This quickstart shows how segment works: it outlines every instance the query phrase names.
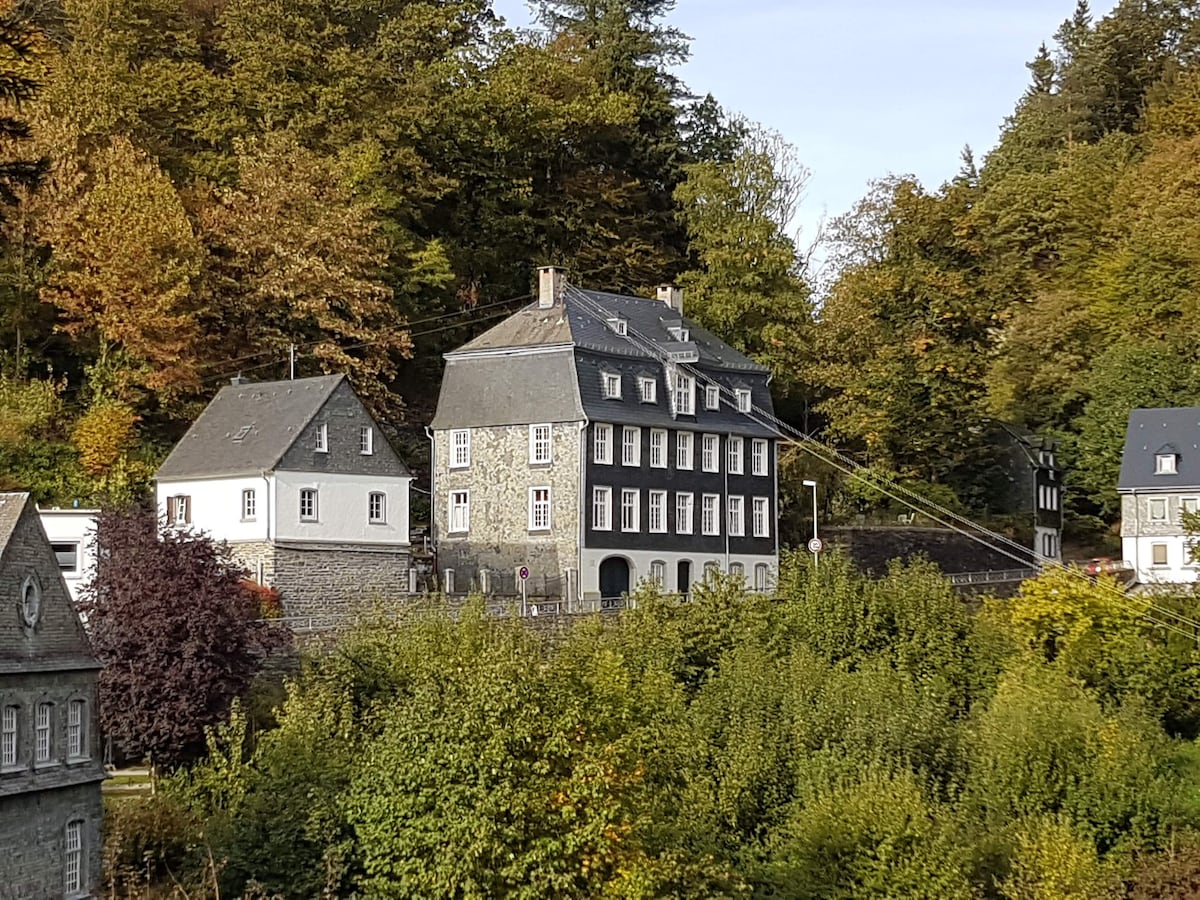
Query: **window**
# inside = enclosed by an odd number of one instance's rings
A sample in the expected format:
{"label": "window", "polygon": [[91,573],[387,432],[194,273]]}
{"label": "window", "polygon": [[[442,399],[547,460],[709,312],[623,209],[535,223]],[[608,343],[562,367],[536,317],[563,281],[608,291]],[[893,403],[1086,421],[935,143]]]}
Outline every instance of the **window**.
{"label": "window", "polygon": [[87,754],[86,725],[86,702],[80,698],[69,701],[68,710],[67,747],[68,757],[72,759],[84,758]]}
{"label": "window", "polygon": [[36,708],[35,733],[35,762],[43,763],[51,760],[52,740],[52,704],[45,702],[38,704]]}
{"label": "window", "polygon": [[328,451],[328,424],[322,423],[317,426],[315,441],[315,451],[324,453]]}
{"label": "window", "polygon": [[611,502],[612,496],[610,487],[598,487],[593,487],[593,530],[606,531],[611,531]]}
{"label": "window", "polygon": [[756,476],[765,476],[769,474],[767,459],[768,449],[768,442],[764,439],[754,439],[752,442],[752,474]]}
{"label": "window", "polygon": [[1167,515],[1167,507],[1165,498],[1154,498],[1149,501],[1149,517],[1152,522],[1159,522],[1166,521]]}
{"label": "window", "polygon": [[373,428],[370,426],[360,426],[360,431],[359,435],[360,441],[360,455],[373,455]]}
{"label": "window", "polygon": [[654,533],[665,533],[667,529],[666,510],[668,493],[664,490],[649,490],[648,531]]}
{"label": "window", "polygon": [[1039,507],[1046,510],[1057,510],[1058,506],[1058,489],[1052,485],[1041,485],[1039,488]]}
{"label": "window", "polygon": [[1168,565],[1167,545],[1164,543],[1151,544],[1152,556],[1152,565],[1157,566],[1164,566]]}
{"label": "window", "polygon": [[766,591],[769,587],[769,567],[765,564],[756,564],[754,572],[754,589],[760,591]]}
{"label": "window", "polygon": [[639,394],[641,402],[646,403],[656,403],[656,391],[657,383],[654,378],[646,377],[641,377],[639,380]]}
{"label": "window", "polygon": [[730,474],[743,475],[744,456],[743,447],[743,438],[734,436],[727,437],[727,470]]}
{"label": "window", "polygon": [[706,472],[719,472],[719,439],[718,435],[706,434],[702,436],[702,470]]}
{"label": "window", "polygon": [[621,496],[621,531],[626,532],[640,532],[640,491],[636,489],[622,489]]}
{"label": "window", "polygon": [[678,432],[676,438],[677,451],[676,468],[683,470],[691,470],[693,467],[693,434],[689,432]]}
{"label": "window", "polygon": [[318,493],[317,489],[311,488],[304,488],[300,490],[299,501],[299,512],[301,521],[316,522],[318,517]]}
{"label": "window", "polygon": [[702,500],[701,532],[705,535],[720,535],[719,525],[720,505],[720,496],[713,494],[703,494]]}
{"label": "window", "polygon": [[622,394],[621,390],[621,386],[622,379],[620,373],[601,372],[602,384],[602,396],[607,399],[620,399]]}
{"label": "window", "polygon": [[751,395],[751,391],[748,389],[740,388],[735,390],[735,394],[738,411],[744,413],[750,413],[752,408]]}
{"label": "window", "polygon": [[450,431],[451,446],[449,468],[461,468],[470,466],[471,452],[471,432],[467,429]]}
{"label": "window", "polygon": [[18,728],[19,707],[11,705],[3,708],[2,718],[0,718],[0,768],[8,768],[17,766]]}
{"label": "window", "polygon": [[752,503],[752,520],[753,536],[758,537],[770,537],[769,520],[769,498],[763,497],[754,497]]}
{"label": "window", "polygon": [[678,492],[676,496],[676,534],[693,534],[693,493]]}
{"label": "window", "polygon": [[661,560],[655,560],[650,563],[649,572],[649,579],[661,589],[665,588],[665,562]]}
{"label": "window", "polygon": [[705,581],[710,583],[714,582],[721,571],[720,563],[715,560],[710,560],[705,563],[703,569],[703,576]]}
{"label": "window", "polygon": [[705,388],[705,408],[709,410],[715,410],[719,409],[720,401],[720,389],[718,385],[709,384]]}
{"label": "window", "polygon": [[465,533],[469,531],[469,491],[462,490],[449,492],[448,527],[448,533]]}
{"label": "window", "polygon": [[688,342],[690,339],[690,330],[687,328],[680,325],[668,327],[668,330],[677,341],[682,342]]}
{"label": "window", "polygon": [[695,379],[690,376],[676,373],[674,391],[674,406],[676,415],[694,415],[694,408]]}
{"label": "window", "polygon": [[1181,498],[1180,505],[1180,522],[1183,523],[1185,516],[1194,515],[1200,512],[1200,498],[1190,497]]}
{"label": "window", "polygon": [[625,426],[622,429],[622,464],[626,466],[640,466],[640,428]]}
{"label": "window", "polygon": [[552,462],[552,447],[551,426],[547,424],[529,425],[529,464],[548,464]]}
{"label": "window", "polygon": [[72,820],[66,824],[64,840],[64,891],[69,895],[82,893],[84,889],[83,872],[83,820]]}
{"label": "window", "polygon": [[655,468],[667,468],[666,450],[667,442],[667,431],[660,429],[651,429],[650,434],[650,467]]}
{"label": "window", "polygon": [[77,571],[79,566],[79,544],[75,542],[52,542],[51,548],[55,555],[59,570],[65,573],[72,573]]}
{"label": "window", "polygon": [[231,440],[236,443],[240,443],[248,436],[252,429],[252,425],[243,425],[232,436]]}
{"label": "window", "polygon": [[740,496],[729,496],[727,500],[728,520],[728,527],[727,531],[730,536],[744,536],[744,521],[743,498]]}
{"label": "window", "polygon": [[370,492],[368,495],[368,519],[370,524],[386,524],[386,494],[383,492]]}
{"label": "window", "polygon": [[1156,461],[1155,474],[1177,474],[1177,456],[1173,453],[1160,453],[1156,455]]}
{"label": "window", "polygon": [[593,434],[593,461],[598,464],[612,464],[612,444],[613,426],[609,424],[595,424]]}
{"label": "window", "polygon": [[241,516],[244,521],[253,521],[256,517],[256,491],[253,489],[246,489],[242,491],[241,508]]}
{"label": "window", "polygon": [[740,579],[744,579],[744,567],[742,563],[735,562],[731,562],[729,566],[729,575]]}
{"label": "window", "polygon": [[182,525],[191,523],[191,512],[190,495],[176,495],[169,498],[167,502],[167,513],[168,523],[172,525]]}
{"label": "window", "polygon": [[624,318],[618,317],[612,317],[607,320],[609,327],[617,334],[621,336],[626,336],[628,331],[627,322]]}
{"label": "window", "polygon": [[551,529],[551,490],[549,486],[530,488],[529,495],[528,527],[530,531],[545,531]]}

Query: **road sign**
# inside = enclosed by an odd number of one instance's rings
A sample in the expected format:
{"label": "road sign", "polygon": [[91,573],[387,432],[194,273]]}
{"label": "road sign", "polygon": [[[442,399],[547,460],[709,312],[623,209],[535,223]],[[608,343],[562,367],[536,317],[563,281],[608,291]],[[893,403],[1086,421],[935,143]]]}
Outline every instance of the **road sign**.
{"label": "road sign", "polygon": [[523,566],[519,569],[518,573],[520,577],[523,581],[528,579],[530,573],[528,567]]}
{"label": "road sign", "polygon": [[813,537],[808,543],[807,546],[809,551],[815,554],[821,552],[823,548],[823,543],[821,539],[817,537]]}

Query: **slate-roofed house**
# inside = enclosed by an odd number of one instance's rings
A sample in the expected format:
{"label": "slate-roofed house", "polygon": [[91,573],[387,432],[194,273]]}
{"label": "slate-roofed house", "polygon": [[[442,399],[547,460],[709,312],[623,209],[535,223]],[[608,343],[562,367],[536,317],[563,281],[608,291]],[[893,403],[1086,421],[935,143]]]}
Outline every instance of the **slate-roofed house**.
{"label": "slate-roofed house", "polygon": [[409,527],[409,470],[342,374],[285,381],[249,384],[237,379],[220,391],[165,460],[156,475],[158,511],[172,526],[196,529],[226,542],[258,582],[280,590],[286,613],[304,615],[331,611],[353,600],[395,596],[408,590],[410,560]]}
{"label": "slate-roofed house", "polygon": [[28,494],[0,493],[0,896],[52,898],[93,896],[99,888],[102,762],[96,725],[97,677],[100,668],[59,571],[58,564]]}
{"label": "slate-roofed house", "polygon": [[1057,462],[1058,443],[1052,439],[1006,423],[998,423],[995,431],[997,443],[1004,451],[1002,474],[1007,488],[1000,492],[998,511],[1010,514],[1019,525],[1022,536],[1029,539],[1036,554],[1043,560],[1061,561],[1061,539],[1063,523],[1062,496],[1062,470]]}
{"label": "slate-roofed house", "polygon": [[658,579],[668,591],[686,591],[710,569],[743,574],[752,586],[767,587],[778,565],[776,450],[777,431],[756,413],[772,413],[768,371],[682,315],[682,293],[675,287],[662,287],[656,300],[579,289],[566,283],[559,269],[540,270],[538,300],[445,357],[446,367],[432,430],[434,527],[439,568],[454,570],[458,590],[484,570],[507,575],[526,565],[534,578],[562,578],[569,600],[616,597],[644,578]]}
{"label": "slate-roofed house", "polygon": [[1122,511],[1122,557],[1134,568],[1136,581],[1145,584],[1195,582],[1200,571],[1191,559],[1191,548],[1195,539],[1184,529],[1182,513],[1200,511],[1200,407],[1137,409],[1130,413],[1118,485]]}

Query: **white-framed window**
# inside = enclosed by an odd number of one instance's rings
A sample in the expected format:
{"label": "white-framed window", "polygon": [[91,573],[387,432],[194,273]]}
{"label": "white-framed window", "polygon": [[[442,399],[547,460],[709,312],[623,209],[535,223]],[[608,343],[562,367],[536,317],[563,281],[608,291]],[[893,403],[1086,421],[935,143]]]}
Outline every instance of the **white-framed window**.
{"label": "white-framed window", "polygon": [[241,499],[241,518],[245,521],[253,521],[256,517],[256,491],[253,489],[243,489]]}
{"label": "white-framed window", "polygon": [[593,486],[593,530],[612,531],[612,518],[611,514],[612,504],[612,488],[604,486]]}
{"label": "white-framed window", "polygon": [[719,436],[711,434],[703,434],[701,442],[702,447],[701,460],[702,471],[709,472],[719,472]]}
{"label": "white-framed window", "polygon": [[175,525],[191,524],[191,504],[189,495],[175,495],[167,498],[167,512],[168,524]]}
{"label": "white-framed window", "polygon": [[621,490],[621,531],[626,532],[640,532],[640,490],[626,488]]}
{"label": "white-framed window", "polygon": [[1177,456],[1173,453],[1160,453],[1156,455],[1155,466],[1155,474],[1177,474]]}
{"label": "white-framed window", "polygon": [[768,497],[754,497],[752,501],[752,520],[753,536],[758,537],[770,537],[770,502]]}
{"label": "white-framed window", "polygon": [[606,399],[620,399],[622,395],[622,377],[619,373],[611,372],[601,372],[602,388],[602,396]]}
{"label": "white-framed window", "polygon": [[1168,548],[1166,543],[1156,543],[1151,545],[1152,566],[1168,566]]}
{"label": "white-framed window", "polygon": [[530,488],[529,495],[528,527],[530,531],[545,531],[551,529],[551,488],[547,486]]}
{"label": "white-framed window", "polygon": [[314,448],[316,452],[328,453],[328,427],[327,423],[321,423],[317,425],[315,440],[315,444]]}
{"label": "white-framed window", "polygon": [[743,563],[738,562],[731,562],[729,566],[729,575],[744,580],[745,572]]}
{"label": "white-framed window", "polygon": [[529,462],[534,465],[543,464],[550,464],[552,460],[552,430],[550,424],[535,424],[529,426]]}
{"label": "white-framed window", "polygon": [[53,705],[48,702],[43,702],[36,705],[35,720],[35,762],[42,763],[50,761],[52,753],[52,719]]}
{"label": "white-framed window", "polygon": [[1162,522],[1167,520],[1167,503],[1165,498],[1152,498],[1149,502],[1149,517],[1152,522]]}
{"label": "white-framed window", "polygon": [[14,705],[5,705],[0,716],[0,768],[10,768],[17,766],[18,733],[20,708]]}
{"label": "white-framed window", "polygon": [[726,438],[727,444],[727,469],[729,474],[742,475],[744,470],[744,461],[743,438],[738,436],[730,436]]}
{"label": "white-framed window", "polygon": [[383,492],[370,492],[368,495],[368,519],[370,524],[386,524],[386,494]]}
{"label": "white-framed window", "polygon": [[88,755],[87,732],[86,701],[82,699],[72,699],[68,705],[67,746],[68,757],[72,759],[84,758]]}
{"label": "white-framed window", "polygon": [[58,567],[64,574],[74,574],[79,572],[79,542],[64,542],[51,542],[51,548],[55,555]]}
{"label": "white-framed window", "polygon": [[593,426],[593,462],[599,464],[611,464],[613,457],[613,426],[609,424],[598,423]]}
{"label": "white-framed window", "polygon": [[470,519],[469,491],[464,490],[449,491],[448,504],[448,533],[465,533],[469,531]]}
{"label": "white-framed window", "polygon": [[622,466],[640,466],[640,436],[641,432],[640,428],[625,425],[622,429]]}
{"label": "white-framed window", "polygon": [[663,429],[651,429],[649,437],[650,468],[667,468],[667,431]]}
{"label": "white-framed window", "polygon": [[639,395],[641,402],[653,404],[657,402],[656,395],[657,382],[655,378],[642,376],[638,379],[639,390]]}
{"label": "white-framed window", "polygon": [[711,560],[704,563],[703,570],[703,578],[705,582],[711,583],[715,581],[717,577],[721,572],[721,567],[719,562],[715,560]]}
{"label": "white-framed window", "polygon": [[369,426],[360,426],[359,436],[360,440],[360,455],[373,455],[373,427]]}
{"label": "white-framed window", "polygon": [[750,389],[741,388],[735,389],[735,394],[738,411],[744,413],[748,413],[752,410],[751,393]]}
{"label": "white-framed window", "polygon": [[674,407],[676,415],[693,415],[695,406],[695,379],[688,375],[677,373],[675,377],[674,392]]}
{"label": "white-framed window", "polygon": [[318,490],[314,488],[302,488],[299,493],[299,517],[301,521],[308,522],[313,522],[317,521],[319,512],[318,505]]}
{"label": "white-framed window", "polygon": [[727,499],[728,521],[727,533],[731,536],[744,536],[744,518],[743,497],[731,495]]}
{"label": "white-framed window", "polygon": [[617,334],[621,336],[626,336],[628,332],[627,320],[621,317],[615,317],[608,318],[607,322],[610,328]]}
{"label": "white-framed window", "polygon": [[752,439],[752,473],[756,476],[765,476],[769,474],[768,459],[768,441],[764,439]]}
{"label": "white-framed window", "polygon": [[764,591],[769,588],[770,570],[768,565],[760,563],[755,566],[754,573],[754,588],[758,591]]}
{"label": "white-framed window", "polygon": [[693,441],[694,435],[690,432],[677,432],[676,437],[676,468],[682,470],[691,470],[693,467]]}
{"label": "white-framed window", "polygon": [[1185,497],[1181,499],[1181,512],[1187,514],[1194,514],[1200,511],[1200,498],[1192,497]]}
{"label": "white-framed window", "polygon": [[716,494],[703,494],[702,499],[701,532],[705,535],[719,535],[720,501],[720,496]]}
{"label": "white-framed window", "polygon": [[693,534],[693,494],[689,492],[677,492],[676,497],[676,534]]}
{"label": "white-framed window", "polygon": [[652,533],[667,533],[667,502],[668,492],[664,490],[649,490],[648,495],[648,531]]}
{"label": "white-framed window", "polygon": [[83,839],[84,821],[76,819],[68,822],[65,827],[64,838],[64,866],[63,873],[65,894],[69,896],[81,894],[85,890],[84,877],[84,852]]}
{"label": "white-framed window", "polygon": [[709,384],[705,386],[705,408],[709,410],[715,410],[719,409],[720,403],[720,386],[713,384]]}
{"label": "white-framed window", "polygon": [[662,560],[654,560],[650,562],[648,578],[661,589],[665,589],[665,579],[666,563]]}
{"label": "white-framed window", "polygon": [[469,429],[458,429],[450,431],[450,468],[463,468],[470,466],[471,456],[471,433]]}

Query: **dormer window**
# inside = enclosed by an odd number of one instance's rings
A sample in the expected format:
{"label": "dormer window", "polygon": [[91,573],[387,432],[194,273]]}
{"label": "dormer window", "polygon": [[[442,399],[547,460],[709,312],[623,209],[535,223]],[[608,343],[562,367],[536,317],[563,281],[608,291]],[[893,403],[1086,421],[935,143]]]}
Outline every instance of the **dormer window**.
{"label": "dormer window", "polygon": [[690,330],[683,325],[670,327],[669,330],[674,339],[681,342],[686,342],[690,341]]}
{"label": "dormer window", "polygon": [[252,429],[252,426],[248,425],[243,425],[232,435],[232,441],[239,443],[245,439]]}
{"label": "dormer window", "polygon": [[735,393],[738,411],[744,413],[749,413],[752,407],[751,398],[751,391],[748,389],[736,389]]}
{"label": "dormer window", "polygon": [[638,382],[639,386],[639,394],[641,402],[646,403],[656,403],[656,391],[657,383],[655,379],[650,377],[640,377]]}
{"label": "dormer window", "polygon": [[328,427],[327,423],[320,423],[317,427],[314,450],[318,452],[324,453],[328,452]]}
{"label": "dormer window", "polygon": [[1156,454],[1155,463],[1155,475],[1173,474],[1177,474],[1177,454],[1169,452],[1161,452]]}
{"label": "dormer window", "polygon": [[618,335],[622,336],[626,336],[628,332],[627,325],[627,320],[618,316],[607,319],[607,323],[612,330]]}
{"label": "dormer window", "polygon": [[602,394],[605,399],[621,399],[621,375],[618,373],[606,372],[602,372]]}
{"label": "dormer window", "polygon": [[719,409],[720,401],[720,389],[718,385],[711,384],[705,386],[705,408],[709,410],[715,410]]}

